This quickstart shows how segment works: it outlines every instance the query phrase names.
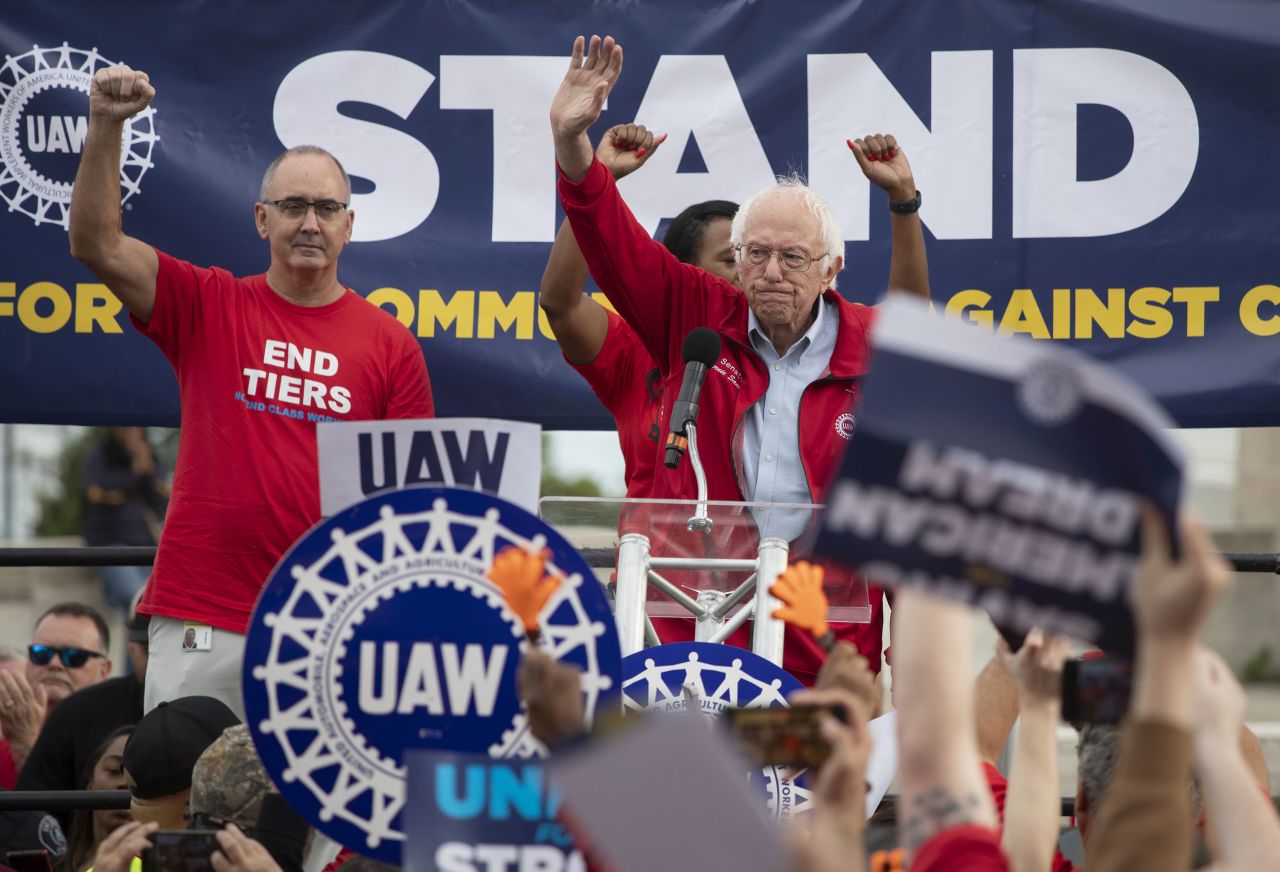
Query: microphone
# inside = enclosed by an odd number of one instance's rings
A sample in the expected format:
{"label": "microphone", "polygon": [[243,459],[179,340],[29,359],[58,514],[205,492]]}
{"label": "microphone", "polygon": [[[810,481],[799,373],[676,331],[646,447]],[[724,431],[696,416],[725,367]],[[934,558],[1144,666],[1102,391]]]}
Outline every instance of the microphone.
{"label": "microphone", "polygon": [[675,468],[687,448],[686,428],[688,424],[695,421],[698,413],[698,402],[708,369],[718,361],[721,348],[721,339],[716,332],[706,327],[696,327],[686,336],[682,351],[686,367],[679,394],[673,409],[665,452],[664,464],[669,468]]}

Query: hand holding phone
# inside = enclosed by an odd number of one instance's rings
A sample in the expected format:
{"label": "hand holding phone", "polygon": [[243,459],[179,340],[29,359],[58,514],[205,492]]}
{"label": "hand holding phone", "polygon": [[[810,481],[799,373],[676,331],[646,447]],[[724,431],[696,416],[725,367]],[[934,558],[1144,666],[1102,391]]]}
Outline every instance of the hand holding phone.
{"label": "hand holding phone", "polygon": [[212,856],[219,848],[216,830],[159,830],[150,835],[152,846],[141,854],[142,872],[213,872]]}
{"label": "hand holding phone", "polygon": [[830,715],[843,723],[848,723],[844,709],[835,706],[805,704],[787,708],[730,709],[724,713],[723,719],[734,738],[742,745],[753,762],[760,766],[773,766],[799,769],[820,767],[830,754],[831,748],[821,733],[820,725],[824,716]]}
{"label": "hand holding phone", "polygon": [[1062,681],[1062,716],[1064,721],[1076,724],[1092,723],[1107,724],[1118,724],[1128,711],[1133,683],[1133,662],[1125,659],[1105,657],[1068,660],[1064,665]]}

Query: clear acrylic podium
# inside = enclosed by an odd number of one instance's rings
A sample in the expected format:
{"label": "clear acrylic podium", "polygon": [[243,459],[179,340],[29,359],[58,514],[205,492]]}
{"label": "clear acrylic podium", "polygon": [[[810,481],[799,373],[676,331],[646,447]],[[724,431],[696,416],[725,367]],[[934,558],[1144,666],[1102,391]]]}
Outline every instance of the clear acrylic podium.
{"label": "clear acrylic podium", "polygon": [[[752,620],[752,651],[781,666],[784,623],[771,615],[781,604],[768,591],[792,558],[792,545],[785,539],[766,534],[780,524],[788,529],[798,529],[816,517],[818,505],[545,497],[540,502],[540,515],[578,548],[616,548],[616,619],[624,658],[659,640],[651,619],[692,618],[696,641],[723,643],[748,620]],[[826,591],[830,607],[829,622],[865,622],[871,620],[867,586],[860,576],[841,567],[826,566]]]}

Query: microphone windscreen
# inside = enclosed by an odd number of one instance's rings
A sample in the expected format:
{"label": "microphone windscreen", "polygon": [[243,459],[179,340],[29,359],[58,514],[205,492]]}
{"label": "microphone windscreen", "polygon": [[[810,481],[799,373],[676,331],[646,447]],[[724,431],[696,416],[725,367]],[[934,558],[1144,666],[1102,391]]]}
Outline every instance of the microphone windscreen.
{"label": "microphone windscreen", "polygon": [[696,327],[686,337],[683,344],[683,358],[686,363],[693,362],[699,362],[708,367],[712,366],[718,361],[721,348],[721,337],[713,330],[706,327]]}

